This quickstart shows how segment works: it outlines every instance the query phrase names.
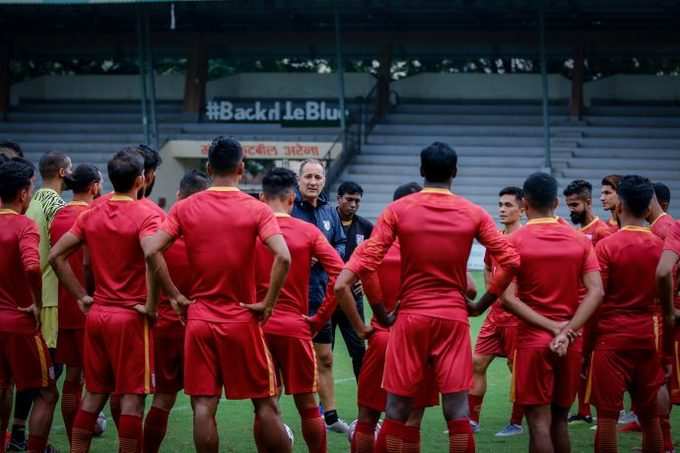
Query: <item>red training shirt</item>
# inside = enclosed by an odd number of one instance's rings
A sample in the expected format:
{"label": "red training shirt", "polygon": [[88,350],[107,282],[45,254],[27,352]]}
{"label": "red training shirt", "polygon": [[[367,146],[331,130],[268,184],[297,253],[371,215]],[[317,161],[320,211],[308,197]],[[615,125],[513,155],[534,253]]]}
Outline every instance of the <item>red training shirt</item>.
{"label": "red training shirt", "polygon": [[[84,328],[85,320],[85,316],[78,305],[76,300],[67,288],[59,281],[58,298],[58,319],[59,329],[80,329]],[[66,233],[72,228],[80,214],[89,208],[87,203],[80,201],[71,201],[56,213],[52,222],[50,229],[50,238],[52,247]],[[76,277],[81,284],[85,287],[85,280],[83,262],[84,250],[81,248],[74,252],[68,257],[68,261]]]}
{"label": "red training shirt", "polygon": [[143,237],[153,234],[160,226],[160,216],[146,205],[127,196],[115,194],[107,200],[85,211],[79,216],[70,232],[83,241],[88,248],[92,270],[96,284],[94,299],[95,305],[128,309],[145,302],[146,294],[146,264],[140,241]]}
{"label": "red training shirt", "polygon": [[509,284],[519,265],[519,257],[503,235],[497,231],[494,221],[483,209],[464,198],[442,189],[425,188],[423,191],[409,195],[389,204],[381,214],[370,238],[359,252],[355,252],[346,267],[359,276],[364,271],[375,271],[394,242],[398,239],[401,250],[401,271],[400,312],[468,322],[465,294],[467,287],[467,264],[473,240],[477,239],[490,251],[503,271],[498,273],[490,285],[489,291],[498,295]]}
{"label": "red training shirt", "polygon": [[[186,245],[182,237],[180,237],[163,253],[169,273],[173,281],[180,293],[191,299],[193,279],[193,272],[188,260]],[[158,309],[158,314],[159,322],[168,321],[174,323],[179,322],[179,317],[174,310],[166,296],[162,293]]]}
{"label": "red training shirt", "polygon": [[580,228],[580,232],[582,232],[592,243],[595,247],[599,241],[604,238],[612,234],[616,230],[612,230],[608,224],[597,217],[587,225]]}
{"label": "red training shirt", "polygon": [[658,296],[655,276],[656,270],[663,248],[663,241],[651,233],[649,228],[625,226],[617,232],[598,243],[596,250],[604,286],[605,296],[596,316],[596,338],[595,349],[636,350],[656,350],[660,348],[659,340],[660,327],[658,318],[654,316]]}
{"label": "red training shirt", "polygon": [[[664,244],[664,250],[668,250],[673,252],[680,257],[680,221],[674,221],[672,225],[669,227],[667,236],[666,236]],[[674,300],[675,308],[680,310],[680,294],[676,294]],[[677,278],[674,278],[676,285],[677,283]]]}
{"label": "red training shirt", "polygon": [[[583,274],[600,269],[591,243],[583,234],[564,224],[560,224],[555,218],[540,218],[530,220],[523,228],[509,236],[509,240],[520,255],[521,265],[517,278],[518,298],[539,314],[557,322],[570,320],[576,311],[579,303],[579,288],[583,281]],[[546,347],[553,338],[552,333],[520,320],[518,344],[522,347]]]}
{"label": "red training shirt", "polygon": [[[335,281],[344,264],[338,253],[329,243],[321,231],[312,224],[292,217],[288,215],[276,213],[279,226],[289,249],[292,259],[287,278],[272,315],[263,327],[265,333],[305,339],[311,339],[311,333],[302,315],[308,315],[309,278],[313,258],[317,259],[329,276],[328,291],[324,304],[335,304],[332,294]],[[268,291],[273,260],[273,254],[262,241],[258,239],[256,247],[257,300],[262,301]],[[329,317],[333,310],[328,310]]]}
{"label": "red training shirt", "polygon": [[39,247],[40,235],[37,225],[33,220],[10,209],[0,209],[0,274],[0,331],[13,333],[30,334],[36,331],[36,322],[31,314],[19,311],[16,307],[27,307],[33,304],[32,294],[28,272],[40,273],[40,262]]}
{"label": "red training shirt", "polygon": [[188,319],[212,322],[249,322],[254,314],[239,305],[239,303],[251,304],[256,302],[255,249],[257,239],[265,241],[272,236],[281,233],[278,223],[271,209],[265,204],[233,187],[213,187],[175,203],[162,227],[172,238],[184,237],[190,268],[196,270],[190,296],[196,301],[188,308]]}
{"label": "red training shirt", "polygon": [[[512,327],[517,326],[519,322],[518,318],[504,308],[500,300],[496,300],[493,304],[487,316],[488,321],[500,327]],[[490,254],[485,251],[484,260],[485,266],[492,278],[498,268]]]}
{"label": "red training shirt", "polygon": [[[386,312],[394,310],[399,299],[399,295],[401,286],[401,254],[399,242],[395,241],[387,252],[378,268],[375,272],[368,272],[361,276],[364,292],[370,301],[375,303],[382,302]],[[377,321],[374,315],[371,321],[372,328],[377,331],[390,331]],[[364,247],[365,241],[356,249],[359,250]]]}

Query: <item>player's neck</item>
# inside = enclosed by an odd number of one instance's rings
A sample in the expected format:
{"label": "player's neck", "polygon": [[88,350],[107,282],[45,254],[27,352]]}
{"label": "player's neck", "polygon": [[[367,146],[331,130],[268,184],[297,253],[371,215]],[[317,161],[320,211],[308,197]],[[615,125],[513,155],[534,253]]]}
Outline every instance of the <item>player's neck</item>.
{"label": "player's neck", "polygon": [[93,202],[94,196],[89,193],[79,193],[73,195],[73,201],[78,202],[83,202],[89,204]]}
{"label": "player's neck", "polygon": [[587,209],[585,212],[584,220],[582,225],[580,227],[584,227],[591,224],[596,218],[591,209]]}
{"label": "player's neck", "polygon": [[62,180],[58,178],[53,178],[55,179],[44,180],[41,188],[44,189],[50,189],[58,193],[60,195],[63,189],[63,182]]}
{"label": "player's neck", "polygon": [[13,211],[18,214],[23,214],[23,207],[21,203],[17,201],[18,202],[8,203],[2,202],[0,205],[0,209]]}
{"label": "player's neck", "polygon": [[276,214],[282,214],[289,215],[292,209],[292,205],[290,205],[280,200],[273,199],[275,200],[267,200],[266,203],[272,210]]}
{"label": "player's neck", "polygon": [[647,226],[647,222],[645,218],[638,218],[634,216],[629,214],[624,211],[620,214],[619,220],[622,227],[628,226],[645,227]]}
{"label": "player's neck", "polygon": [[521,226],[521,222],[519,220],[516,222],[514,222],[510,224],[504,224],[504,233],[506,234],[510,234],[518,230]]}
{"label": "player's neck", "polygon": [[134,188],[126,192],[122,192],[114,191],[114,195],[131,198],[133,200],[137,200],[138,198],[138,188]]}
{"label": "player's neck", "polygon": [[213,176],[213,180],[212,187],[238,187],[240,176],[238,175],[226,175],[218,176]]}
{"label": "player's neck", "polygon": [[336,207],[337,212],[342,222],[349,223],[351,223],[352,222],[354,218],[354,214],[345,215],[340,209]]}
{"label": "player's neck", "polygon": [[537,210],[530,208],[526,210],[527,220],[531,220],[543,218],[553,218],[555,217],[554,210],[550,209],[551,210]]}
{"label": "player's neck", "polygon": [[423,183],[424,188],[431,188],[444,189],[451,190],[452,181],[444,182],[433,182],[426,180],[425,179],[424,184]]}
{"label": "player's neck", "polygon": [[664,212],[660,205],[656,202],[653,201],[650,205],[650,212],[648,217],[647,220],[650,224],[657,220],[660,216],[664,214]]}

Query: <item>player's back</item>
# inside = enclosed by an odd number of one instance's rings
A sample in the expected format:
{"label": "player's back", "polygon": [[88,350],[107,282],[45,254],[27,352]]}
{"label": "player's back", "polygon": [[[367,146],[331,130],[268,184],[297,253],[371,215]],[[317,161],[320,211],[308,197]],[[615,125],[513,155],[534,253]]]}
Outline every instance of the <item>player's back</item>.
{"label": "player's back", "polygon": [[[321,234],[319,230],[312,224],[287,215],[276,214],[278,223],[291,255],[291,263],[286,281],[281,291],[275,307],[272,316],[265,325],[265,331],[273,333],[286,334],[294,333],[292,328],[297,327],[306,332],[306,324],[301,317],[308,314],[309,279],[314,248],[314,243]],[[264,243],[258,239],[256,249],[257,301],[263,300],[268,290],[273,260],[273,255]]]}
{"label": "player's back", "polygon": [[663,241],[652,233],[648,228],[626,226],[598,243],[596,250],[602,273],[605,294],[597,315],[597,341],[598,347],[654,349],[654,342],[658,339],[654,337],[655,327],[654,313],[658,304],[655,273],[663,248]]}
{"label": "player's back", "polygon": [[255,247],[258,236],[266,237],[280,232],[270,207],[235,188],[212,187],[177,203],[172,209],[168,218],[168,227],[185,239],[189,264],[192,269],[201,270],[195,274],[191,294],[197,302],[189,307],[189,319],[200,319],[213,322],[248,321],[252,316],[249,311],[239,306],[239,303],[250,304],[256,300],[255,275]]}
{"label": "player's back", "polygon": [[[567,321],[574,315],[579,303],[579,286],[582,282],[583,273],[592,270],[598,270],[591,243],[585,236],[566,225],[561,224],[554,218],[531,219],[525,227],[512,234],[509,239],[519,254],[521,265],[517,275],[518,297],[535,311],[552,320],[559,321]],[[541,344],[552,335],[522,322],[519,335],[528,341],[534,339]]]}
{"label": "player's back", "polygon": [[94,302],[101,305],[130,308],[137,304],[144,302],[146,295],[146,265],[143,251],[139,241],[144,235],[151,234],[159,227],[160,217],[143,204],[127,196],[113,195],[109,200],[86,211],[79,216],[72,232],[83,239],[89,250],[92,270],[96,284]]}
{"label": "player's back", "polygon": [[34,221],[23,215],[19,215],[7,209],[0,209],[0,272],[1,277],[0,282],[0,332],[29,332],[36,329],[35,321],[29,313],[20,312],[16,307],[26,307],[32,304],[31,290],[28,279],[24,270],[26,264],[32,264],[39,270],[40,260],[38,246],[40,238],[38,228]]}

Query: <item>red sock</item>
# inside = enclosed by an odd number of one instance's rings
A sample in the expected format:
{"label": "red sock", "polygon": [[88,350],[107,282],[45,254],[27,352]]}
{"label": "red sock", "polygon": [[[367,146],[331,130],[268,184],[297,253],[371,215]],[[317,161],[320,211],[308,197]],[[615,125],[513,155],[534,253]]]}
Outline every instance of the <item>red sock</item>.
{"label": "red sock", "polygon": [[145,453],[156,453],[160,450],[160,446],[166,434],[169,412],[159,408],[152,406],[145,419],[143,432],[144,434],[143,444]]}
{"label": "red sock", "polygon": [[70,444],[73,424],[76,414],[79,408],[82,392],[82,384],[78,381],[74,382],[70,381],[64,381],[62,391],[61,410],[68,438]]}
{"label": "red sock", "polygon": [[405,453],[420,453],[420,431],[418,427],[408,426],[403,426],[403,432],[402,437],[403,441],[402,452]]}
{"label": "red sock", "polygon": [[460,418],[462,419],[451,420],[447,422],[449,433],[449,453],[475,453],[475,444],[474,437],[468,418]]}
{"label": "red sock", "polygon": [[405,424],[394,420],[385,419],[379,433],[375,448],[375,453],[401,453],[404,443],[402,436],[405,428]]}
{"label": "red sock", "polygon": [[324,421],[321,417],[320,411],[318,407],[314,407],[312,408],[308,408],[301,411],[301,427],[304,439],[307,445],[309,453],[327,453],[326,427]]}
{"label": "red sock", "polygon": [[141,451],[142,429],[142,419],[140,416],[132,415],[125,415],[121,414],[119,420],[119,453],[137,453]]}
{"label": "red sock", "polygon": [[351,441],[351,453],[374,453],[375,433],[376,424],[358,421],[356,425],[354,435]]}
{"label": "red sock", "polygon": [[72,430],[71,453],[84,453],[89,451],[91,441],[98,414],[84,411],[79,409],[74,419]]}
{"label": "red sock", "polygon": [[34,435],[30,434],[28,439],[27,448],[27,453],[42,453],[47,445],[47,438]]}
{"label": "red sock", "polygon": [[674,447],[673,446],[673,441],[671,431],[671,426],[670,421],[668,415],[660,417],[661,428],[663,439],[664,451],[672,451]]}
{"label": "red sock", "polygon": [[510,423],[516,425],[520,425],[522,424],[522,420],[524,416],[524,408],[521,404],[514,402],[512,408],[512,412],[511,416]]}
{"label": "red sock", "polygon": [[473,422],[479,423],[480,416],[484,395],[472,395],[468,395],[469,409],[470,416],[469,417]]}
{"label": "red sock", "polygon": [[587,416],[591,416],[591,409],[590,404],[585,402],[585,396],[587,392],[587,379],[581,377],[579,381],[578,398],[578,415],[585,417]]}
{"label": "red sock", "polygon": [[119,423],[121,414],[121,395],[111,395],[109,403],[111,414],[115,424],[118,430],[120,431],[120,427]]}

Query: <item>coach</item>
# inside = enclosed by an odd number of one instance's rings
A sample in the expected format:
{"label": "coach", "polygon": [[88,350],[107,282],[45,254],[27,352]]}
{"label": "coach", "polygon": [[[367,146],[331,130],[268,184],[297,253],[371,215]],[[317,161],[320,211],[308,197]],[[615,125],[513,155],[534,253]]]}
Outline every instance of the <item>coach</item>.
{"label": "coach", "polygon": [[[317,226],[340,255],[344,257],[347,240],[339,217],[335,209],[329,204],[326,196],[323,192],[325,184],[325,170],[322,163],[317,160],[310,159],[303,162],[300,167],[298,178],[298,189],[292,215],[297,218],[307,221]],[[328,429],[336,432],[348,432],[348,426],[338,418],[335,402],[332,368],[333,361],[331,325],[330,321],[318,334],[314,339],[314,346],[318,360],[319,384],[319,396],[324,409],[324,416]],[[324,298],[329,277],[319,264],[315,262],[310,275],[309,302],[310,315],[316,313]]]}

